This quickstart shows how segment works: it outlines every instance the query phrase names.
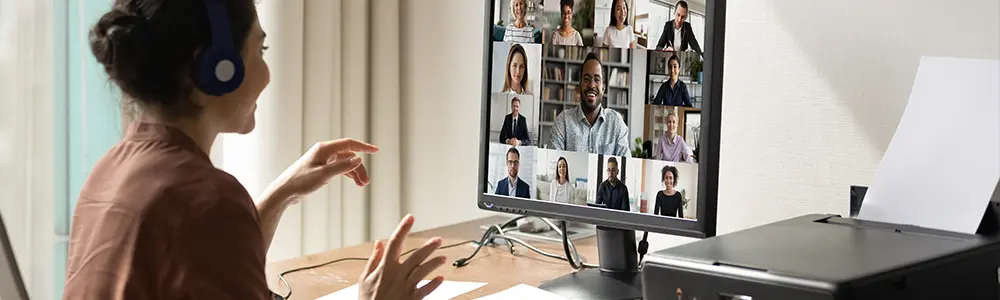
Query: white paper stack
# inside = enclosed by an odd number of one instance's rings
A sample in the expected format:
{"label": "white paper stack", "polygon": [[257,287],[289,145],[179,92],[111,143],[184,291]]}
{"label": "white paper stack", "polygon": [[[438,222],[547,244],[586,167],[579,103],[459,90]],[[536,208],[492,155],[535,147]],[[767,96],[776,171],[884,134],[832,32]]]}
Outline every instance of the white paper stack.
{"label": "white paper stack", "polygon": [[[454,298],[479,288],[486,285],[486,283],[476,282],[444,281],[441,285],[425,298],[425,300],[445,300]],[[316,299],[318,300],[354,300],[358,299],[358,285],[356,284],[325,296]],[[429,280],[423,280],[417,285],[422,286],[429,282]]]}

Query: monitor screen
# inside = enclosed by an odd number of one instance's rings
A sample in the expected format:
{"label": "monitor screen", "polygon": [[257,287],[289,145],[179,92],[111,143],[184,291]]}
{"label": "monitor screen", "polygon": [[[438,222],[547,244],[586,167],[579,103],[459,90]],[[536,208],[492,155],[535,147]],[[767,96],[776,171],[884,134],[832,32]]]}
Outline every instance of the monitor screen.
{"label": "monitor screen", "polygon": [[713,4],[702,0],[488,0],[487,5],[484,88],[479,207],[484,209],[579,221],[607,226],[699,237],[715,235],[715,202],[717,191],[718,136],[721,101],[721,42],[721,17],[711,14]]}

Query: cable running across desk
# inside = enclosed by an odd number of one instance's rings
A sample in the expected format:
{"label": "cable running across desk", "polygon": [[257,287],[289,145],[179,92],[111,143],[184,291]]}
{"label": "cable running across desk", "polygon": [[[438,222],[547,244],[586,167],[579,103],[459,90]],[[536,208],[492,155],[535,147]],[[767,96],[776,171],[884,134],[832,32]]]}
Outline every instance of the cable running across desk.
{"label": "cable running across desk", "polygon": [[[493,239],[502,239],[509,242],[509,250],[512,255],[515,251],[514,244],[519,244],[539,254],[550,258],[562,260],[569,262],[572,267],[577,270],[584,268],[597,268],[598,266],[580,261],[580,256],[572,242],[567,239],[564,221],[559,227],[555,225],[550,221],[543,218],[538,218],[546,223],[554,230],[563,237],[563,245],[566,252],[565,257],[549,253],[531,245],[523,240],[506,235],[504,228],[514,224],[519,220],[528,216],[522,216],[512,219],[500,225],[495,224],[488,228],[479,241],[470,240],[443,246],[437,249],[444,249],[451,248],[471,243],[477,245],[476,249],[470,256],[456,260],[453,264],[456,268],[468,265],[473,257],[477,255],[479,251],[482,247],[492,243]],[[279,279],[289,290],[287,295],[283,296],[283,300],[288,300],[292,294],[292,286],[285,280],[284,276],[295,272],[317,268],[345,261],[367,261],[368,258],[349,257],[334,260],[320,264],[302,267],[289,270],[279,273]],[[419,248],[412,248],[399,256],[402,257],[410,254]]]}
{"label": "cable running across desk", "polygon": [[[296,268],[279,273],[279,280],[289,289],[288,294],[287,294],[281,298],[286,300],[289,299],[292,294],[292,286],[285,280],[284,276],[288,274],[305,270],[317,268],[345,261],[367,261],[369,258],[350,257],[333,260],[320,264]],[[477,243],[477,241],[469,240],[461,242],[442,246],[437,249],[444,249],[451,248],[471,243]],[[401,258],[414,252],[420,248],[413,248],[400,255]]]}
{"label": "cable running across desk", "polygon": [[[504,228],[511,225],[516,224],[517,221],[529,217],[527,216],[519,216],[499,225],[494,224],[485,232],[477,248],[469,257],[459,259],[452,265],[456,267],[462,267],[468,264],[471,259],[478,253],[480,249],[491,241],[496,238],[503,239],[509,242],[514,242],[510,244],[510,253],[514,255],[514,243],[520,244],[541,255],[551,258],[567,261],[574,269],[578,270],[582,268],[596,268],[599,266],[582,262],[576,263],[579,259],[579,254],[572,242],[566,239],[565,230],[560,230],[560,227],[556,226],[550,221],[544,218],[539,218],[564,238],[564,247],[567,248],[567,254],[565,257],[549,253],[533,246],[522,240],[515,237],[507,236],[504,232]],[[571,249],[575,256],[571,256],[568,250]]]}

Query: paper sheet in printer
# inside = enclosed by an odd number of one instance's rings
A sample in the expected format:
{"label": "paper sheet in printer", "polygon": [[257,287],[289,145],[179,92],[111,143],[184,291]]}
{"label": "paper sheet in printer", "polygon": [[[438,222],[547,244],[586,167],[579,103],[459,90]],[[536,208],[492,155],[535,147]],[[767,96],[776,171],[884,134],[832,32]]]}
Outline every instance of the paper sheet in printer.
{"label": "paper sheet in printer", "polygon": [[920,62],[908,103],[895,133],[884,155],[858,214],[859,219],[909,225],[970,234],[975,233],[1000,178],[1000,61],[971,59],[924,57]]}

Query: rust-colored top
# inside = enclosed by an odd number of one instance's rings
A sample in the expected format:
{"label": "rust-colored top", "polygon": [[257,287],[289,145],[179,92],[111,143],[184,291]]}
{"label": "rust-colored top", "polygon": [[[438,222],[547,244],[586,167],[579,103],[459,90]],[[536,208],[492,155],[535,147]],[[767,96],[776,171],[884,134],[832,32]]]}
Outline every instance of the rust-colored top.
{"label": "rust-colored top", "polygon": [[82,188],[72,221],[67,276],[63,299],[151,300],[158,299],[266,299],[270,297],[264,273],[266,252],[255,205],[245,189],[233,176],[214,167],[206,153],[188,136],[176,128],[156,124],[137,122],[128,129],[123,140],[107,152],[96,164]]}

